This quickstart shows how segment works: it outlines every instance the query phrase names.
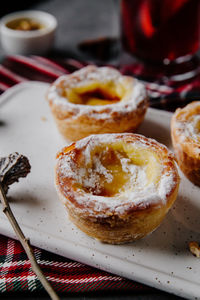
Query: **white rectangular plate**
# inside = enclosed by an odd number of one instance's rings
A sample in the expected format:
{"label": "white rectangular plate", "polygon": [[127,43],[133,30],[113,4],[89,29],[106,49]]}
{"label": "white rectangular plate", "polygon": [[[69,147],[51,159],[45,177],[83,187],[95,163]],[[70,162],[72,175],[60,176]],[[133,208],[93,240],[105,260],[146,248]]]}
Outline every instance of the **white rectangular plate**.
{"label": "white rectangular plate", "polygon": [[[53,176],[56,154],[66,143],[59,134],[55,125],[45,98],[45,93],[49,84],[38,82],[30,82],[17,85],[5,92],[0,98],[0,157],[16,151],[27,156],[32,166],[31,173],[24,179],[10,187],[9,196],[11,207],[26,236],[30,237],[32,244],[41,248],[90,265],[178,295],[190,299],[200,299],[200,260],[193,256],[188,249],[188,242],[200,239],[200,206],[199,189],[192,184],[180,173],[182,178],[178,198],[175,204],[159,228],[149,236],[137,242],[119,246],[103,244],[87,236],[75,228],[68,219],[66,211],[59,201],[54,187]],[[171,114],[160,110],[149,109],[144,122],[138,133],[154,138],[171,148],[170,131],[170,122]],[[12,229],[5,216],[1,212],[0,217],[0,233],[11,237],[15,237]]]}

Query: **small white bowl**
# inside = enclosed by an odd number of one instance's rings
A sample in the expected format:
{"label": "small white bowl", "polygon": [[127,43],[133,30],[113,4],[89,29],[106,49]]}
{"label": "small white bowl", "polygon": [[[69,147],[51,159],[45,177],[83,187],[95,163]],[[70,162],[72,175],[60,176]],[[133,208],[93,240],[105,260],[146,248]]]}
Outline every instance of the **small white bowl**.
{"label": "small white bowl", "polygon": [[[44,54],[52,47],[54,41],[55,33],[57,26],[57,22],[56,18],[52,15],[48,13],[41,11],[34,11],[31,10],[27,11],[22,11],[9,14],[3,17],[0,22],[0,33],[1,43],[2,47],[7,54],[20,54],[24,55],[37,54],[39,55]],[[35,30],[29,30],[27,31],[12,29],[7,26],[8,23],[17,19],[21,19],[22,18],[27,18],[35,20],[39,23],[43,25],[43,28]]]}

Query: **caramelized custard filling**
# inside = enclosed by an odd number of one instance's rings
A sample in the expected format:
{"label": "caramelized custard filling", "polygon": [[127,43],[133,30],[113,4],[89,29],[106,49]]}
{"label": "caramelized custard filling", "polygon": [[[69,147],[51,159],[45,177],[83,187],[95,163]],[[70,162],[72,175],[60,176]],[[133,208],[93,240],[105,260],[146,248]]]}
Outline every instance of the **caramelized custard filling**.
{"label": "caramelized custard filling", "polygon": [[196,133],[200,135],[200,117],[196,122],[195,126],[196,132]]}
{"label": "caramelized custard filling", "polygon": [[141,148],[134,148],[129,145],[115,144],[117,145],[108,146],[104,148],[100,147],[96,148],[91,154],[90,162],[86,164],[87,174],[86,172],[87,179],[81,187],[86,192],[95,195],[110,197],[125,193],[127,191],[139,191],[151,184],[158,185],[161,169],[158,156],[152,151]]}
{"label": "caramelized custard filling", "polygon": [[31,31],[38,30],[44,28],[44,25],[37,21],[37,20],[30,18],[19,18],[8,22],[6,25],[9,28],[15,30],[27,31]]}
{"label": "caramelized custard filling", "polygon": [[118,84],[118,85],[113,82],[106,83],[104,84],[97,82],[90,84],[79,87],[75,87],[70,89],[65,90],[63,93],[63,97],[64,97],[68,98],[69,102],[76,104],[89,105],[93,106],[94,105],[102,105],[113,104],[120,101],[123,97],[125,93],[125,91],[122,85]]}
{"label": "caramelized custard filling", "polygon": [[198,115],[196,115],[193,122],[194,126],[193,124],[194,128],[194,140],[199,143],[200,143],[200,115],[196,116]]}

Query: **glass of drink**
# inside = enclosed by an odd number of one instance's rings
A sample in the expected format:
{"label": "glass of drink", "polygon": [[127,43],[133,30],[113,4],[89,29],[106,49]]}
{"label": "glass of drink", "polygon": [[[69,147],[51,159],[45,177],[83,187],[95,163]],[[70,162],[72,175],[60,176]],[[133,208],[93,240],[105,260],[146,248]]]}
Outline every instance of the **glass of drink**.
{"label": "glass of drink", "polygon": [[175,61],[180,62],[187,61],[199,50],[200,34],[200,0],[121,0],[121,25],[122,43],[124,50],[133,56],[142,59],[143,61],[157,63],[168,64]]}

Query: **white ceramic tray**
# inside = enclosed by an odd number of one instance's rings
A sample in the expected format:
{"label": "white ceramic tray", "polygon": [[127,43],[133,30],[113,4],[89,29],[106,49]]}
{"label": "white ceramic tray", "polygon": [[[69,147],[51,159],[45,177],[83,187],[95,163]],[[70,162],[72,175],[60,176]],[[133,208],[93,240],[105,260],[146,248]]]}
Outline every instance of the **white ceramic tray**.
{"label": "white ceramic tray", "polygon": [[[41,248],[113,273],[126,277],[189,299],[200,299],[200,260],[192,255],[188,249],[188,241],[200,239],[200,206],[199,189],[192,184],[181,174],[182,179],[178,199],[160,227],[151,235],[137,242],[118,246],[103,244],[87,236],[75,228],[68,219],[66,211],[58,200],[53,181],[53,174],[56,153],[66,144],[57,131],[47,103],[44,98],[48,85],[40,82],[31,82],[17,85],[6,92],[0,97],[0,156],[8,155],[9,153],[17,151],[27,156],[30,160],[32,167],[31,173],[24,179],[10,188],[9,193],[11,207],[26,236],[30,237],[32,244]],[[153,109],[149,109],[144,122],[139,131],[141,133],[154,138],[171,148],[170,134],[169,130],[171,114]],[[0,212],[0,233],[15,238],[13,231],[4,214]]]}

